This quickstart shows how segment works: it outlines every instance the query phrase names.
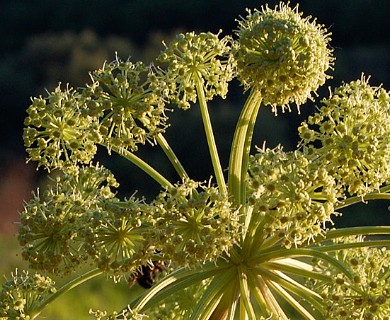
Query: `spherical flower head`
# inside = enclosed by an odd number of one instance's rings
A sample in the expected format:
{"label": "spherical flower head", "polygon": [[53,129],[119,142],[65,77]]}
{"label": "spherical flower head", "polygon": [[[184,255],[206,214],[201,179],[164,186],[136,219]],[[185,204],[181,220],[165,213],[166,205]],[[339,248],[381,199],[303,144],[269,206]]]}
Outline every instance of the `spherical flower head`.
{"label": "spherical flower head", "polygon": [[333,65],[332,50],[328,48],[329,34],[321,25],[316,24],[316,20],[310,22],[310,17],[304,19],[298,11],[298,6],[293,9],[286,4],[280,3],[279,8],[271,9],[266,6],[260,11],[256,10],[252,11],[248,10],[248,15],[240,21],[237,33],[239,37],[235,51],[235,56],[237,60],[237,69],[238,77],[246,89],[252,88],[261,92],[264,105],[271,105],[276,111],[276,106],[286,107],[291,103],[298,105],[305,103],[307,99],[311,97],[311,93],[324,83],[328,77],[326,71]]}
{"label": "spherical flower head", "polygon": [[[330,221],[334,211],[334,205],[339,194],[334,180],[325,170],[312,165],[308,159],[300,152],[283,152],[279,147],[274,149],[264,149],[250,158],[248,180],[248,203],[253,206],[253,219],[257,219],[264,229],[264,237],[276,237],[280,239],[285,247],[298,246],[325,232],[325,223]],[[265,220],[265,225],[261,224]]]}
{"label": "spherical flower head", "polygon": [[91,75],[94,83],[86,88],[83,92],[85,96],[91,96],[95,98],[87,105],[90,112],[99,116],[100,124],[100,133],[107,144],[133,151],[137,150],[139,144],[143,144],[147,141],[153,143],[156,135],[165,131],[166,127],[165,102],[160,91],[164,91],[164,84],[154,75],[151,67],[147,67],[141,62],[132,63],[130,60],[122,61],[118,58],[112,62],[103,66],[103,68],[95,71]]}
{"label": "spherical flower head", "polygon": [[[318,280],[312,280],[309,284],[315,291],[321,294],[327,307],[324,310],[326,319],[367,319],[380,320],[389,319],[390,313],[390,252],[385,248],[363,247],[337,251],[334,255],[336,259],[350,268],[350,275],[340,274],[340,270],[333,267],[323,261],[319,261],[314,267],[319,271],[330,276],[335,281],[331,282],[325,282]],[[346,237],[335,241],[336,244],[361,243],[365,240],[361,237]]]}
{"label": "spherical flower head", "polygon": [[299,133],[306,152],[311,158],[318,159],[349,193],[362,196],[377,189],[384,183],[390,180],[390,119],[390,94],[381,87],[373,87],[369,85],[368,80],[363,77],[361,79],[344,85],[334,90],[334,92],[329,98],[322,101],[324,104],[318,112],[301,125]]}
{"label": "spherical flower head", "polygon": [[60,85],[46,97],[34,98],[30,106],[27,111],[28,115],[25,120],[24,138],[24,142],[31,160],[36,161],[41,165],[48,169],[55,168],[61,168],[64,166],[79,163],[89,163],[96,153],[96,145],[98,133],[97,127],[97,119],[85,112],[85,98],[72,89],[68,87],[63,91]]}
{"label": "spherical flower head", "polygon": [[37,273],[33,274],[29,274],[28,271],[21,271],[17,270],[11,274],[11,278],[5,281],[5,282],[0,293],[0,319],[29,319],[35,314],[36,310],[48,297],[56,292],[55,284],[54,281],[47,277],[41,275]]}
{"label": "spherical flower head", "polygon": [[118,198],[108,199],[102,203],[101,210],[95,212],[89,217],[81,231],[84,238],[85,245],[85,249],[90,257],[94,260],[98,268],[118,280],[125,276],[133,276],[141,266],[146,265],[151,262],[156,252],[154,247],[144,235],[152,223],[150,218],[151,206],[134,197],[120,202]]}
{"label": "spherical flower head", "polygon": [[166,49],[159,55],[159,61],[163,63],[167,63],[167,68],[163,77],[169,87],[168,96],[170,100],[181,108],[186,109],[190,108],[190,102],[196,103],[197,99],[197,83],[203,86],[205,93],[205,99],[210,100],[217,94],[225,99],[228,88],[228,82],[231,81],[234,75],[234,63],[230,51],[230,45],[231,39],[226,36],[219,40],[219,34],[205,33],[196,34],[193,32],[183,34],[179,34],[170,44],[166,45]]}
{"label": "spherical flower head", "polygon": [[190,180],[186,180],[181,184],[176,185],[172,190],[160,193],[155,202],[155,211],[154,215],[156,219],[155,228],[151,232],[150,237],[154,240],[156,247],[162,254],[165,260],[171,260],[179,266],[193,266],[201,264],[207,261],[213,261],[235,243],[238,237],[238,224],[237,211],[233,209],[225,194],[221,194],[217,188]]}
{"label": "spherical flower head", "polygon": [[72,167],[62,175],[57,177],[51,186],[44,192],[37,192],[32,200],[27,203],[24,210],[21,214],[21,222],[18,232],[18,240],[23,248],[22,253],[23,258],[29,262],[32,268],[49,272],[54,274],[63,275],[73,272],[75,267],[85,262],[87,255],[83,247],[83,240],[80,235],[80,231],[85,224],[84,220],[88,220],[91,211],[99,210],[100,201],[114,197],[111,187],[115,187],[118,185],[114,177],[106,168],[89,166],[82,168]]}

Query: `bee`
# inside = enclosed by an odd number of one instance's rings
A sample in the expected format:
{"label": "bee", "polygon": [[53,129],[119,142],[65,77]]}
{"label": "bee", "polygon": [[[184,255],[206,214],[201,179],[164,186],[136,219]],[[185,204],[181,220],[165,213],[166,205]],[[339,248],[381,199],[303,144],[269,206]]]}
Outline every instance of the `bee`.
{"label": "bee", "polygon": [[152,261],[152,264],[149,264],[141,266],[141,269],[136,272],[135,275],[131,276],[128,281],[131,286],[132,286],[136,283],[137,283],[142,287],[146,289],[147,289],[151,288],[157,279],[159,274],[163,271],[163,267],[164,265],[162,261]]}

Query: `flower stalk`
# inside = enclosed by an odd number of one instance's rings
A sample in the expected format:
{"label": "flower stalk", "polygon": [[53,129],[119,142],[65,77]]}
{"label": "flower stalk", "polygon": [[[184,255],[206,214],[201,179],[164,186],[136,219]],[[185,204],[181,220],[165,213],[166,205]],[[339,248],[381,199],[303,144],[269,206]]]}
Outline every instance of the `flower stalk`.
{"label": "flower stalk", "polygon": [[88,271],[72,280],[66,283],[54,293],[51,295],[35,309],[33,310],[35,311],[30,314],[31,319],[36,319],[45,307],[65,293],[77,287],[85,282],[90,280],[102,274],[103,272],[104,271],[98,269],[94,269],[89,271]]}
{"label": "flower stalk", "polygon": [[160,133],[156,136],[156,140],[159,145],[162,149],[168,158],[175,169],[179,176],[182,180],[190,178],[174,152],[166,140],[164,136]]}
{"label": "flower stalk", "polygon": [[235,205],[238,206],[242,205],[245,201],[245,185],[248,162],[253,132],[258,111],[261,104],[261,96],[260,92],[256,90],[252,90],[243,108],[240,116],[237,125],[233,139],[231,153],[230,152],[229,171],[229,190],[234,200]]}
{"label": "flower stalk", "polygon": [[112,146],[111,149],[125,158],[131,162],[147,174],[157,182],[164,188],[171,189],[173,186],[166,178],[162,176],[159,172],[133,153],[125,149],[114,146]]}
{"label": "flower stalk", "polygon": [[213,131],[209,114],[205,95],[202,82],[201,81],[201,76],[198,74],[194,74],[196,90],[198,95],[199,104],[202,116],[203,123],[206,135],[208,145],[212,162],[217,183],[222,193],[227,193],[227,188],[224,177],[223,172],[218,153]]}

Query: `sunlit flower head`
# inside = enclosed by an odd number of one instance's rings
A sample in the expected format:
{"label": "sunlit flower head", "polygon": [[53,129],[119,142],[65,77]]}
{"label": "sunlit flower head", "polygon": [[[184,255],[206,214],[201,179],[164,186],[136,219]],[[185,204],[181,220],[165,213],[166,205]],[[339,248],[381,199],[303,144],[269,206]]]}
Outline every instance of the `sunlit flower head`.
{"label": "sunlit flower head", "polygon": [[156,253],[155,247],[144,237],[147,229],[151,224],[150,212],[151,210],[148,205],[141,200],[132,197],[124,201],[120,201],[117,199],[110,199],[103,202],[101,208],[93,213],[82,229],[81,233],[85,239],[85,249],[100,269],[118,279],[126,275],[130,276],[136,272],[138,268],[151,262],[154,254]]}
{"label": "sunlit flower head", "polygon": [[324,169],[318,168],[314,165],[300,152],[283,152],[280,147],[272,150],[268,149],[262,150],[250,158],[248,185],[248,202],[254,207],[253,219],[257,219],[263,229],[264,237],[275,237],[281,239],[285,247],[297,246],[311,239],[325,231],[325,224],[330,221],[334,211],[334,206],[339,195],[335,181]]}
{"label": "sunlit flower head", "polygon": [[117,320],[115,319],[122,320],[148,320],[149,318],[148,316],[133,310],[128,306],[128,307],[124,309],[119,312],[114,312],[110,314],[106,311],[98,310],[91,310],[90,309],[89,314],[94,317],[95,320]]}
{"label": "sunlit flower head", "polygon": [[182,184],[176,185],[172,190],[160,193],[155,202],[156,211],[154,214],[156,221],[155,229],[151,231],[151,238],[154,239],[156,244],[166,260],[171,260],[179,265],[197,265],[209,260],[214,260],[234,244],[238,236],[238,224],[237,213],[232,207],[225,194],[221,194],[217,188],[201,184],[191,180],[187,180]]}
{"label": "sunlit flower head", "polygon": [[11,278],[6,280],[3,284],[0,294],[0,319],[32,319],[33,314],[40,305],[42,303],[51,295],[56,292],[55,282],[49,278],[36,273],[34,274],[30,274],[26,271],[21,271],[17,270],[11,274]]}
{"label": "sunlit flower head", "polygon": [[133,151],[137,150],[139,144],[143,144],[147,141],[153,143],[156,135],[165,131],[166,127],[165,102],[163,96],[160,90],[163,91],[163,85],[153,73],[151,67],[146,66],[141,62],[121,61],[118,58],[112,62],[104,65],[101,69],[94,71],[91,75],[94,83],[82,91],[85,96],[90,96],[94,97],[87,106],[90,113],[99,116],[100,120],[100,133],[107,144],[128,149]]}
{"label": "sunlit flower head", "polygon": [[[325,261],[317,261],[316,269],[330,276],[334,280],[331,282],[325,282],[318,280],[311,280],[309,286],[314,288],[323,297],[326,304],[325,315],[326,319],[338,319],[342,320],[357,319],[387,320],[390,319],[390,252],[384,248],[361,247],[359,248],[347,249],[336,252],[334,255],[339,261],[344,263],[350,267],[350,275],[341,274],[339,269],[329,266]],[[361,237],[353,238],[347,238],[335,242],[340,245],[344,243],[361,243],[365,240]]]}
{"label": "sunlit flower head", "polygon": [[27,111],[28,115],[25,121],[26,128],[24,130],[24,142],[31,160],[36,161],[41,165],[48,169],[55,168],[61,168],[65,165],[77,163],[89,163],[96,152],[96,142],[98,141],[97,118],[88,114],[84,108],[86,99],[71,88],[67,87],[63,90],[59,85],[53,92],[49,93],[47,97],[34,98],[30,106]]}
{"label": "sunlit flower head", "polygon": [[281,2],[275,9],[271,9],[267,6],[263,7],[261,11],[255,9],[254,11],[248,10],[248,16],[239,20],[238,39],[235,55],[237,62],[237,69],[238,77],[246,89],[251,88],[261,91],[264,104],[273,106],[274,110],[278,106],[287,106],[291,103],[302,105],[329,77],[325,72],[333,65],[332,50],[328,47],[329,35],[325,29],[315,21],[310,21],[310,17],[302,19],[302,14],[298,12],[298,6],[293,9]]}
{"label": "sunlit flower head", "polygon": [[20,216],[21,224],[19,228],[18,239],[22,247],[22,257],[29,262],[32,268],[62,275],[72,272],[77,265],[85,262],[87,255],[82,245],[82,240],[80,236],[80,230],[90,215],[90,211],[98,210],[101,200],[112,198],[114,194],[110,189],[118,185],[114,177],[106,168],[89,166],[81,169],[76,167],[70,168],[69,171],[58,177],[53,181],[53,185],[43,192],[38,191],[26,205]]}
{"label": "sunlit flower head", "polygon": [[226,36],[219,40],[219,34],[207,33],[196,34],[193,32],[177,35],[175,39],[167,45],[165,50],[159,55],[159,61],[167,64],[167,68],[164,74],[164,79],[168,85],[169,89],[168,95],[171,101],[176,104],[181,108],[186,109],[190,108],[190,102],[196,103],[197,99],[197,82],[201,84],[205,92],[205,98],[210,101],[216,94],[225,98],[228,88],[228,82],[234,77],[234,62],[230,53],[230,45],[231,39]]}
{"label": "sunlit flower head", "polygon": [[351,194],[364,195],[379,188],[384,183],[390,180],[390,95],[384,88],[369,86],[368,79],[362,78],[337,88],[330,97],[322,101],[323,105],[319,111],[302,123],[299,132],[305,151],[312,158],[317,158],[327,169],[344,187]]}

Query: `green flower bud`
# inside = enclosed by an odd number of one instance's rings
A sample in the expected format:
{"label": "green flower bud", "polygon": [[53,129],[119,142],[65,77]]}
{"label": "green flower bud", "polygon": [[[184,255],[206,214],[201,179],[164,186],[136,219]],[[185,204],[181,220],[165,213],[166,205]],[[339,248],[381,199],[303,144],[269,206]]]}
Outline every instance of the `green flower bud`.
{"label": "green flower bud", "polygon": [[298,11],[298,6],[293,9],[280,2],[279,8],[271,9],[267,6],[260,11],[256,10],[252,11],[248,10],[248,15],[240,21],[237,33],[239,38],[235,50],[235,57],[237,61],[238,77],[246,89],[252,88],[261,92],[263,101],[266,105],[271,105],[276,112],[276,106],[286,107],[291,103],[296,103],[298,107],[311,97],[311,93],[324,83],[329,76],[325,73],[333,64],[332,50],[328,48],[329,34],[321,25],[316,24],[315,20],[311,22],[310,18],[303,18]]}

